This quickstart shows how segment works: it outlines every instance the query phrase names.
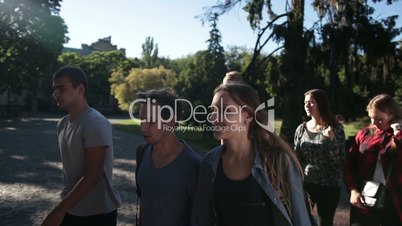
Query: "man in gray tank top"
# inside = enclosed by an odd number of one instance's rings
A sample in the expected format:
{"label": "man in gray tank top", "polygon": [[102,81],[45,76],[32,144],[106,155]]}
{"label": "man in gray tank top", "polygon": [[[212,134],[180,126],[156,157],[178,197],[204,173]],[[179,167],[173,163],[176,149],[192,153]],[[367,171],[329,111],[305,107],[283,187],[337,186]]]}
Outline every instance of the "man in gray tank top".
{"label": "man in gray tank top", "polygon": [[137,165],[141,162],[136,173],[137,183],[137,194],[140,195],[140,212],[139,225],[144,226],[154,226],[158,225],[169,226],[187,226],[191,225],[191,213],[201,159],[199,155],[192,150],[190,146],[183,141],[178,139],[175,134],[177,114],[180,110],[179,105],[174,103],[178,97],[172,89],[151,90],[144,93],[139,93],[136,100],[141,103],[140,109],[141,127],[141,132],[147,144],[137,151],[143,151],[143,154],[137,156]]}
{"label": "man in gray tank top", "polygon": [[57,126],[57,132],[61,158],[63,166],[64,185],[65,185],[62,195],[62,200],[47,216],[42,225],[45,226],[56,226],[60,225],[65,226],[85,226],[116,226],[117,209],[121,202],[117,191],[113,188],[112,181],[113,153],[112,128],[110,122],[99,112],[88,106],[86,99],[86,95],[88,84],[85,73],[81,69],[74,67],[63,67],[56,72],[53,77],[53,96],[59,108],[67,111],[69,113],[60,120]]}

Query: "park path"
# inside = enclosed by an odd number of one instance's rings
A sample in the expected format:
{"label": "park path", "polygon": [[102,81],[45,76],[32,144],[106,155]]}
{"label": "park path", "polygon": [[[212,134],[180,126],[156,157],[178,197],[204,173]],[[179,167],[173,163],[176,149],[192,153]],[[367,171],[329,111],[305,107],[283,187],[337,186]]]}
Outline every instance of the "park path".
{"label": "park path", "polygon": [[[59,200],[59,195],[62,188],[62,173],[56,134],[56,128],[57,120],[63,115],[39,115],[25,118],[7,119],[0,119],[0,226],[26,226],[39,225],[43,219]],[[114,147],[114,176],[113,181],[122,198],[123,202],[118,212],[118,226],[135,225],[135,206],[136,200],[134,174],[135,166],[135,147],[142,142],[142,137],[137,136],[114,129],[113,133]]]}
{"label": "park path", "polygon": [[[0,119],[0,226],[27,226],[40,225],[44,217],[59,201],[59,195],[62,188],[62,173],[56,134],[56,125],[58,120],[62,115],[39,115],[22,118],[6,119]],[[123,200],[122,205],[118,211],[118,226],[135,226],[135,218],[136,200],[134,174],[135,166],[135,147],[143,141],[141,137],[113,129],[114,149],[114,176],[113,181]],[[342,195],[335,218],[335,226],[347,225],[349,216],[348,211],[348,198],[343,188]],[[113,124],[116,120],[110,119]]]}

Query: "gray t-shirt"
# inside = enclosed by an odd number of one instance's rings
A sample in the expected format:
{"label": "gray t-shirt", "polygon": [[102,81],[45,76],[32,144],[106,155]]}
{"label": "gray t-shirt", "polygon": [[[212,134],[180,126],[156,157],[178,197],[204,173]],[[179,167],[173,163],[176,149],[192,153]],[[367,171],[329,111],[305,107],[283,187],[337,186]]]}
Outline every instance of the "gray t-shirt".
{"label": "gray t-shirt", "polygon": [[142,160],[138,173],[138,183],[141,190],[141,200],[140,204],[143,226],[187,226],[191,225],[191,214],[200,164],[201,160],[200,156],[196,153],[186,144],[184,144],[184,149],[171,163],[159,169],[154,168],[152,160],[152,150],[151,145],[147,145]]}
{"label": "gray t-shirt", "polygon": [[67,212],[76,216],[87,216],[112,212],[118,208],[121,202],[117,191],[113,188],[112,183],[113,152],[112,128],[109,121],[97,111],[89,107],[71,122],[68,114],[60,120],[57,126],[59,146],[63,165],[63,174],[65,187],[61,196],[64,197],[70,192],[84,175],[85,169],[85,148],[103,146],[107,146],[107,152],[104,165],[104,173],[98,184],[81,200],[72,208]]}

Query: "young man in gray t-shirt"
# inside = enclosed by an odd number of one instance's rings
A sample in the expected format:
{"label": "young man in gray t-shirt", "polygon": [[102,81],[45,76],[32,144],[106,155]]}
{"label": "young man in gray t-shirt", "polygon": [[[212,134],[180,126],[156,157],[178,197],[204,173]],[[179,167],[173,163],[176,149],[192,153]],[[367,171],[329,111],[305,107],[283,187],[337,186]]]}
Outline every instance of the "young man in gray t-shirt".
{"label": "young man in gray t-shirt", "polygon": [[191,225],[191,213],[201,159],[199,155],[193,151],[189,145],[177,138],[174,132],[177,118],[174,114],[181,111],[175,103],[177,96],[172,89],[162,89],[160,90],[151,90],[144,93],[139,93],[136,100],[141,103],[140,109],[141,127],[141,132],[147,144],[138,151],[143,151],[141,160],[137,158],[137,165],[141,161],[137,173],[137,184],[141,192],[140,203],[140,215],[139,222],[141,226],[153,226],[157,225],[170,226],[187,226]]}
{"label": "young man in gray t-shirt", "polygon": [[53,77],[53,95],[58,107],[68,112],[68,114],[60,120],[57,126],[58,139],[63,169],[64,183],[65,187],[62,193],[62,201],[47,216],[42,225],[45,226],[78,226],[82,225],[89,226],[116,226],[117,209],[121,202],[118,194],[112,186],[113,151],[112,130],[110,122],[101,114],[88,106],[85,95],[86,94],[88,85],[86,75],[81,69],[74,67],[63,67],[56,72]]}

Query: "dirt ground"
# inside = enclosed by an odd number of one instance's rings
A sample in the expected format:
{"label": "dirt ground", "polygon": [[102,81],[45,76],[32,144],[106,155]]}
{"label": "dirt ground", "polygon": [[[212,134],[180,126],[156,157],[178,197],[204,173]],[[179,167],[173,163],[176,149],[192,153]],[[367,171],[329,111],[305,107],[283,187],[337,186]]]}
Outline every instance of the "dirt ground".
{"label": "dirt ground", "polygon": [[[44,115],[35,117],[16,119],[0,120],[0,226],[26,226],[39,225],[47,214],[59,200],[59,195],[62,188],[62,173],[56,134],[56,123],[61,115]],[[122,198],[123,202],[118,211],[118,226],[135,225],[135,205],[136,201],[134,175],[135,165],[135,147],[142,141],[141,137],[114,130],[113,134],[114,142],[114,176],[113,181]]]}
{"label": "dirt ground", "polygon": [[[25,226],[40,225],[43,219],[59,200],[59,195],[62,188],[62,173],[56,134],[56,121],[63,115],[37,115],[23,118],[0,119],[0,226]],[[135,166],[135,147],[143,141],[141,137],[116,130],[113,132],[114,144],[114,176],[113,181],[122,198],[123,202],[118,211],[118,226],[135,225],[135,218],[136,200],[134,174]],[[349,217],[347,199],[344,193],[336,215],[335,225],[340,226],[347,225]]]}

